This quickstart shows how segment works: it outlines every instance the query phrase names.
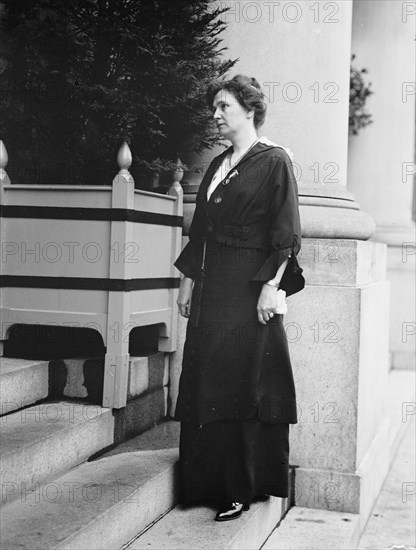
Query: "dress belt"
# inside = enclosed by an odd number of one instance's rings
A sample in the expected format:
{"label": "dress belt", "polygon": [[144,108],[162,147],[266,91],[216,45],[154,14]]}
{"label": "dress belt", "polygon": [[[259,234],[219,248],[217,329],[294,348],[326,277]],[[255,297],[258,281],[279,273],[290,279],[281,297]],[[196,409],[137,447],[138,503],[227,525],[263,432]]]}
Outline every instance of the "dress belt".
{"label": "dress belt", "polygon": [[255,238],[255,231],[257,228],[257,236],[261,238],[254,242],[255,247],[267,248],[268,244],[264,242],[261,244],[265,237],[267,226],[263,221],[247,225],[234,225],[228,224],[219,228],[215,228],[211,223],[207,227],[207,236],[203,243],[203,252],[201,266],[198,274],[195,280],[192,297],[191,312],[192,320],[195,326],[199,326],[200,315],[205,274],[205,260],[207,240],[215,240],[216,236],[220,242],[224,239],[226,243],[232,246],[237,246],[241,243],[247,243],[251,239]]}
{"label": "dress belt", "polygon": [[267,230],[267,226],[262,220],[261,222],[257,222],[247,225],[233,225],[229,224],[219,227],[215,227],[210,224],[207,227],[207,237],[214,240],[215,240],[216,235],[220,241],[222,240],[229,241],[229,237],[231,237],[233,245],[237,245],[240,243],[244,243],[249,244],[251,240],[252,246],[259,246],[267,248],[268,244],[266,241],[268,232]]}

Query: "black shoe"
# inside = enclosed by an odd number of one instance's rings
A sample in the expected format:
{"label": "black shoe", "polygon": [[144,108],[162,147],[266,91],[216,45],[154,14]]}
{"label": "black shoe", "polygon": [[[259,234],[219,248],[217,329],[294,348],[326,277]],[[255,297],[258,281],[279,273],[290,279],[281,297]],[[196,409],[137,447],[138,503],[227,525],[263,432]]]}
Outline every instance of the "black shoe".
{"label": "black shoe", "polygon": [[241,516],[243,511],[247,511],[250,507],[250,503],[242,503],[235,502],[231,503],[226,503],[218,512],[215,518],[216,521],[226,521],[235,519]]}

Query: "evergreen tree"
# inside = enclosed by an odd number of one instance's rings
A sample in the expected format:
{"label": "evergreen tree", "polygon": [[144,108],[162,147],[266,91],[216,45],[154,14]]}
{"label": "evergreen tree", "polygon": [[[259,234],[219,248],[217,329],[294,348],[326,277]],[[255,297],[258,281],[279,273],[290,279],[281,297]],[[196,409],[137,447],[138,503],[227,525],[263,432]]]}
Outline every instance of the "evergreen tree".
{"label": "evergreen tree", "polygon": [[138,182],[144,170],[162,165],[186,151],[200,152],[219,141],[210,122],[211,115],[205,105],[205,90],[208,82],[225,74],[237,61],[223,60],[220,35],[226,26],[219,16],[227,10],[214,7],[211,0],[72,0],[3,0],[1,7],[2,40],[0,53],[1,91],[1,135],[9,151],[10,161],[8,171],[13,183],[47,183],[110,184],[117,170],[115,157],[124,138],[129,143],[133,154],[132,174]]}

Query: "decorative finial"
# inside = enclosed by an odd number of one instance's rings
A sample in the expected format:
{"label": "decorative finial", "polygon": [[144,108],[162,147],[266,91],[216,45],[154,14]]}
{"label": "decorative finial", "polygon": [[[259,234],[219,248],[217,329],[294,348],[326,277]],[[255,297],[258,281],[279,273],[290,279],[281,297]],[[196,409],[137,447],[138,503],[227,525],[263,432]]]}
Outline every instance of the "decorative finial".
{"label": "decorative finial", "polygon": [[3,141],[1,139],[0,141],[0,169],[4,170],[8,162],[8,154],[5,146]]}
{"label": "decorative finial", "polygon": [[5,170],[5,168],[8,162],[8,156],[6,148],[2,140],[0,140],[0,180],[2,183],[2,185],[11,183],[10,182],[10,181],[7,174]]}
{"label": "decorative finial", "polygon": [[179,157],[178,156],[176,163],[176,167],[172,172],[172,178],[173,180],[171,185],[175,186],[176,184],[180,184],[184,174],[184,166]]}
{"label": "decorative finial", "polygon": [[183,212],[183,191],[182,186],[180,183],[183,177],[184,173],[184,166],[178,156],[176,163],[176,167],[170,172],[172,181],[168,190],[167,194],[172,196],[176,198],[178,202],[177,205],[177,215],[182,216]]}
{"label": "decorative finial", "polygon": [[132,155],[129,146],[125,140],[119,150],[117,157],[117,161],[120,169],[118,173],[113,180],[113,185],[118,184],[124,185],[128,183],[133,185],[134,190],[134,181],[132,176],[128,170],[132,163]]}
{"label": "decorative finial", "polygon": [[131,151],[126,141],[124,141],[118,152],[117,161],[120,168],[120,170],[128,170],[130,167],[132,163],[132,156]]}

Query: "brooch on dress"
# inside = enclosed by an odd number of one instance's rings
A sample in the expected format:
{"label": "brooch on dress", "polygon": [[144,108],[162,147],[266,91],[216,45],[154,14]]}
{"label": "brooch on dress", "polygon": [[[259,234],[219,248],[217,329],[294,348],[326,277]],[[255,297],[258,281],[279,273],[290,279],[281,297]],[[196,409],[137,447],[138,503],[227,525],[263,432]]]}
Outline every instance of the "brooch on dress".
{"label": "brooch on dress", "polygon": [[238,170],[236,169],[234,169],[230,175],[222,182],[222,185],[227,185],[230,181],[231,179],[237,175],[238,175]]}
{"label": "brooch on dress", "polygon": [[[238,175],[238,170],[236,169],[234,169],[231,173],[222,183],[223,186],[227,185],[230,181],[231,179],[237,175]],[[219,204],[222,200],[222,198],[221,193],[214,199],[214,203]]]}

